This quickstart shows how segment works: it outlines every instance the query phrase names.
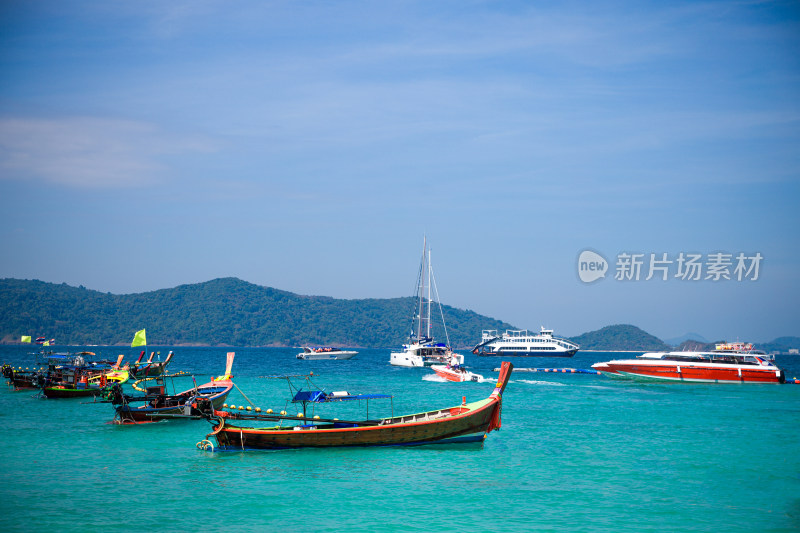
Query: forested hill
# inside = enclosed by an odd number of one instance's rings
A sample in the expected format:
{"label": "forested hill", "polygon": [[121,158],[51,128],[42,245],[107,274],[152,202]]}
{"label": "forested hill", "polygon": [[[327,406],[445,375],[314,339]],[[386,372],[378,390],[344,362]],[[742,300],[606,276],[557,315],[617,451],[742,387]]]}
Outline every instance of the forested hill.
{"label": "forested hill", "polygon": [[664,350],[672,349],[660,339],[632,325],[623,324],[603,327],[599,330],[585,333],[570,339],[577,343],[585,350],[629,350],[634,351],[645,350],[649,351]]}
{"label": "forested hill", "polygon": [[[415,301],[411,298],[346,300],[315,296],[305,296],[253,284],[234,278],[222,278],[206,282],[143,293],[120,295],[33,280],[0,279],[0,343],[19,342],[21,334],[55,338],[58,345],[113,344],[129,344],[136,330],[146,328],[149,345],[299,346],[305,344],[322,344],[361,347],[399,347],[408,338]],[[457,348],[471,347],[479,342],[482,329],[515,329],[511,325],[470,311],[453,308],[445,305],[443,309],[451,344]],[[434,319],[433,337],[443,341],[445,337]]]}
{"label": "forested hill", "polygon": [[[136,330],[146,328],[148,345],[273,346],[330,345],[371,348],[396,348],[407,341],[411,329],[415,298],[344,300],[318,296],[305,296],[253,284],[234,278],[224,278],[145,293],[117,295],[67,285],[9,278],[0,280],[0,344],[19,344],[21,335],[42,336],[55,339],[57,345],[124,345],[130,343]],[[571,338],[584,350],[670,350],[664,342],[635,326],[623,324],[606,327]],[[482,329],[518,329],[510,324],[466,310],[457,309],[444,305],[444,312],[451,344],[458,349],[471,348],[479,342]],[[783,337],[756,347],[770,351],[787,351],[800,345],[798,337]],[[433,335],[436,340],[445,340],[439,320],[433,320]]]}

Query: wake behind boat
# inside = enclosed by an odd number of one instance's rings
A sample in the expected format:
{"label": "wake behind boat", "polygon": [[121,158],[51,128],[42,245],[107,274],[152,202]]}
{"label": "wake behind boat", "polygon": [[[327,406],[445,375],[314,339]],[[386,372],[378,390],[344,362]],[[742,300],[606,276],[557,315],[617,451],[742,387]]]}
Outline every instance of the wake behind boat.
{"label": "wake behind boat", "polygon": [[296,358],[307,360],[345,360],[350,359],[359,353],[355,351],[348,351],[333,347],[313,347],[305,346],[302,353],[297,354]]}
{"label": "wake behind boat", "polygon": [[635,359],[615,360],[593,364],[592,368],[611,377],[635,379],[713,383],[785,383],[784,371],[775,365],[773,357],[753,349],[751,344],[738,343],[730,344],[717,344],[714,352],[655,352],[645,353]]}

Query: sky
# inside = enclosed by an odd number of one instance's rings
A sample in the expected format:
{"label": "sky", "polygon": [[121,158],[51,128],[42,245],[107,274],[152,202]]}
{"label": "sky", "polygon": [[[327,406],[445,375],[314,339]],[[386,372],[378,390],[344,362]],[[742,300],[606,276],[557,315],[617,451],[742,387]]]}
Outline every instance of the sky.
{"label": "sky", "polygon": [[[351,299],[412,296],[424,237],[428,239],[441,302],[530,329],[551,328],[570,337],[613,324],[633,324],[665,340],[692,332],[710,340],[766,341],[800,332],[800,3],[762,1],[620,2],[450,1],[208,1],[2,1],[0,9],[0,277],[43,280],[119,294],[149,291],[230,276],[295,293]],[[588,283],[581,278],[578,259],[585,249],[597,253],[606,275]],[[682,268],[691,254],[700,266],[699,280]],[[642,264],[639,276],[626,267],[629,256]]]}

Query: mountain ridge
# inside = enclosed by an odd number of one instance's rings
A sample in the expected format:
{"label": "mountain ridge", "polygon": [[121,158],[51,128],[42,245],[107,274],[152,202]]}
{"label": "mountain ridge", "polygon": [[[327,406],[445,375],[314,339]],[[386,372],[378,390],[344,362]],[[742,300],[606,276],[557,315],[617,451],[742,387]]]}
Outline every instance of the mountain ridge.
{"label": "mountain ridge", "polygon": [[[136,330],[146,328],[150,345],[219,346],[298,346],[306,344],[374,348],[398,347],[407,341],[416,299],[412,297],[351,299],[338,299],[327,296],[301,295],[278,289],[254,284],[234,277],[224,277],[202,282],[138,293],[118,294],[36,280],[0,279],[0,344],[19,344],[21,335],[44,335],[66,345],[128,345]],[[631,324],[617,324],[569,338],[586,350],[670,350],[670,346],[660,339]],[[458,349],[471,348],[478,343],[482,329],[519,329],[508,323],[467,310],[459,309],[442,304],[451,344]],[[757,345],[765,349],[772,346],[785,350],[800,345],[799,337],[780,337],[774,341]],[[446,340],[440,324],[434,324],[432,334],[438,340]]]}
{"label": "mountain ridge", "polygon": [[[407,340],[416,299],[412,297],[344,300],[323,296],[308,296],[254,284],[231,277],[140,293],[117,295],[69,285],[8,278],[0,280],[0,342],[7,344],[19,342],[20,335],[46,335],[66,344],[96,344],[123,345],[130,342],[136,329],[147,328],[150,344],[174,345],[297,346],[305,344],[331,344],[356,347],[398,346]],[[474,346],[482,329],[515,329],[510,324],[466,310],[458,309],[442,304],[449,336],[454,347]],[[432,330],[433,337],[442,340],[446,338],[440,324],[433,323]]]}

